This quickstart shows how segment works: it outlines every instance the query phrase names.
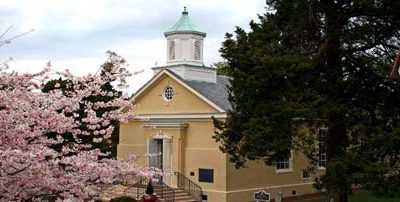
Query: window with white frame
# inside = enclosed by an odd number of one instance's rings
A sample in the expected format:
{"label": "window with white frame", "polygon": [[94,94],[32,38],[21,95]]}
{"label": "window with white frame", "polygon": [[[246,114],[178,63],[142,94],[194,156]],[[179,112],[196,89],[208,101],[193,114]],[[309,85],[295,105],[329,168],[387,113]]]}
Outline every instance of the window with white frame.
{"label": "window with white frame", "polygon": [[290,153],[288,156],[279,158],[276,163],[276,167],[277,171],[288,170],[292,169],[291,168],[291,160]]}
{"label": "window with white frame", "polygon": [[311,173],[310,169],[303,169],[301,173],[301,179],[310,179],[311,177]]}
{"label": "window with white frame", "polygon": [[325,168],[326,166],[327,156],[326,139],[327,128],[320,128],[318,131],[318,166],[321,168]]}
{"label": "window with white frame", "polygon": [[170,86],[166,86],[163,91],[163,96],[166,101],[171,101],[175,94],[174,89]]}

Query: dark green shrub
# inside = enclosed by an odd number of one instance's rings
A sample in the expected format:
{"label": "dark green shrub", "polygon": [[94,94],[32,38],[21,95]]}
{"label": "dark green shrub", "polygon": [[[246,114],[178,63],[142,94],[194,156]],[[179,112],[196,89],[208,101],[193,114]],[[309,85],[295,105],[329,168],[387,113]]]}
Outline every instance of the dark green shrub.
{"label": "dark green shrub", "polygon": [[154,193],[154,189],[151,181],[150,179],[147,185],[145,193],[149,195],[152,195]]}
{"label": "dark green shrub", "polygon": [[111,202],[137,202],[134,198],[127,196],[122,196],[120,197],[114,198],[109,201]]}

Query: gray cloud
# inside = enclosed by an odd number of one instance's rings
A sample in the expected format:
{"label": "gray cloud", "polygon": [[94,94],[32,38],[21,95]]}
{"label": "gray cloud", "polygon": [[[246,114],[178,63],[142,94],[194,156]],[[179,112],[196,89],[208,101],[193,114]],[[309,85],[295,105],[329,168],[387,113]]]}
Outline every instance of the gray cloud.
{"label": "gray cloud", "polygon": [[[62,59],[92,57],[101,54],[105,51],[114,47],[137,43],[142,40],[160,40],[164,39],[163,33],[167,30],[179,19],[183,4],[176,0],[172,1],[148,0],[127,1],[123,0],[115,1],[94,1],[90,4],[82,5],[77,1],[67,5],[58,5],[54,3],[48,6],[44,3],[32,8],[23,4],[9,7],[0,6],[0,30],[4,29],[9,25],[16,25],[11,34],[18,34],[32,26],[36,31],[15,40],[11,45],[3,46],[0,50],[0,56],[12,56],[19,60],[39,59],[62,60]],[[233,32],[235,25],[246,26],[251,19],[255,19],[258,12],[264,10],[259,0],[245,1],[236,1],[239,7],[229,4],[223,7],[221,2],[204,0],[204,3],[196,1],[188,1],[189,11],[191,18],[201,31],[207,32],[210,44],[206,45],[214,49],[209,51],[211,60],[215,60],[217,51],[224,36],[225,32]],[[147,49],[151,48],[155,50],[164,48],[163,43],[158,47],[141,47]],[[121,53],[129,56],[131,52]],[[130,58],[134,61],[140,60],[137,58]],[[150,55],[143,58],[150,58],[154,56]],[[243,6],[250,7],[246,10]],[[225,0],[224,2],[232,2],[229,0]]]}

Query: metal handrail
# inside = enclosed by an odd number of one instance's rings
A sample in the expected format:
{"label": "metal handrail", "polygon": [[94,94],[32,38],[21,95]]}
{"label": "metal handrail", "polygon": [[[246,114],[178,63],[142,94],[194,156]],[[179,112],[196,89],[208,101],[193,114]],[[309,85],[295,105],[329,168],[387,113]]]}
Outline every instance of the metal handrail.
{"label": "metal handrail", "polygon": [[[159,182],[153,182],[153,187],[154,191],[159,199],[161,199],[166,202],[175,202],[175,190],[170,187],[161,181],[157,181]],[[126,189],[124,191],[124,195],[127,196],[133,196],[135,199],[140,200],[143,194],[145,193],[146,187],[149,181],[149,179],[142,179],[130,186]]]}
{"label": "metal handrail", "polygon": [[202,200],[202,188],[191,180],[182,174],[178,172],[174,172],[174,176],[175,174],[177,177],[177,187],[180,188],[184,189],[185,191],[189,193],[190,196],[194,198],[197,202],[201,202]]}
{"label": "metal handrail", "polygon": [[143,185],[143,180],[145,179],[140,179],[139,181],[130,186],[124,190],[124,195],[126,196],[130,196],[136,199],[136,200],[140,200],[143,193],[144,193],[145,189],[145,187]]}

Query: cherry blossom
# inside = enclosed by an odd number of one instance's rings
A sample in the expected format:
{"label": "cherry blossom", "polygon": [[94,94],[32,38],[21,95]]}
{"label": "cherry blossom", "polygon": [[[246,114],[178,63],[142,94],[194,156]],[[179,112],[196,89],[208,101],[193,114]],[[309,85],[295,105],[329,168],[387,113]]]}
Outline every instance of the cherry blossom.
{"label": "cherry blossom", "polygon": [[[61,200],[73,198],[81,201],[95,199],[100,193],[99,184],[112,183],[128,175],[149,177],[153,174],[148,169],[138,167],[134,157],[127,161],[103,158],[103,154],[97,149],[90,149],[91,145],[80,143],[78,135],[91,135],[94,142],[109,138],[114,128],[110,125],[110,121],[115,120],[125,122],[136,117],[132,114],[124,113],[118,109],[104,114],[100,117],[96,116],[95,108],[107,106],[117,106],[129,109],[132,105],[126,97],[117,98],[109,102],[103,102],[93,103],[84,101],[87,96],[109,93],[101,90],[100,86],[106,82],[125,79],[129,74],[123,64],[114,64],[113,69],[103,75],[89,75],[81,77],[74,76],[67,71],[54,73],[49,67],[35,74],[14,72],[7,69],[7,64],[3,63],[0,67],[0,201],[27,201],[47,199]],[[48,93],[40,92],[40,86],[55,74],[70,81],[72,90],[68,94],[62,93],[58,88]],[[64,145],[60,151],[53,150],[50,146],[65,142],[62,134],[69,133],[78,139],[73,143]],[[80,115],[73,112],[83,109],[88,116],[79,122],[75,118]],[[86,124],[89,131],[79,129],[79,124]],[[50,133],[55,134],[54,138],[46,136]],[[108,128],[99,130],[100,126],[105,126]]]}

